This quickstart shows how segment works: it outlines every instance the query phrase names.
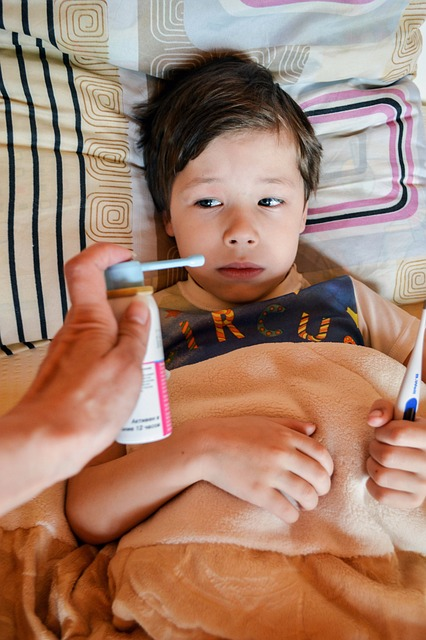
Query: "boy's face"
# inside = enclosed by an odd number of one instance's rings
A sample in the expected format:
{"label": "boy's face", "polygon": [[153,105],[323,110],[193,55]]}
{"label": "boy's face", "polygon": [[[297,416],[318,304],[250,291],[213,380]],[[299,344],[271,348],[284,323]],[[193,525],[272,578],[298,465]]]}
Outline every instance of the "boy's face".
{"label": "boy's face", "polygon": [[305,226],[307,206],[304,200],[303,181],[297,165],[297,149],[291,138],[284,132],[245,131],[240,133],[224,134],[214,139],[198,157],[188,163],[176,177],[171,191],[170,220],[165,223],[167,234],[175,237],[180,255],[204,254],[205,266],[187,270],[200,286],[220,299],[232,303],[242,303],[266,299],[287,274],[295,259],[300,234]]}

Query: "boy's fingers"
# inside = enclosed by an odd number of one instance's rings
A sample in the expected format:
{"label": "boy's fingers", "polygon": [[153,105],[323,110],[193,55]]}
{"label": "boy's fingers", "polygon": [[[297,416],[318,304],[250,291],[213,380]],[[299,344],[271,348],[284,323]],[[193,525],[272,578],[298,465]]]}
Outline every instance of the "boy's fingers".
{"label": "boy's fingers", "polygon": [[383,426],[393,419],[393,404],[389,401],[382,398],[374,401],[371,407],[367,418],[367,422],[370,426],[375,427],[379,427]]}
{"label": "boy's fingers", "polygon": [[279,420],[283,425],[294,430],[309,436],[313,434],[316,430],[316,426],[312,423],[299,420],[291,418],[283,418],[285,419]]}
{"label": "boy's fingers", "polygon": [[418,507],[422,505],[424,501],[424,496],[414,493],[410,493],[406,491],[398,491],[384,487],[379,486],[373,479],[369,478],[366,483],[366,487],[371,496],[376,500],[382,504],[390,507],[402,509],[410,509]]}

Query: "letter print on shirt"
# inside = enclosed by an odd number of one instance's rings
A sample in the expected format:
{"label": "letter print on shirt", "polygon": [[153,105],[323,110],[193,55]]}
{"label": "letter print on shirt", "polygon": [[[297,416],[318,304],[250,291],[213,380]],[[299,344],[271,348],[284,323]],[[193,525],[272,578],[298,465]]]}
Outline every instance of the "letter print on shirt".
{"label": "letter print on shirt", "polygon": [[291,293],[270,300],[238,305],[232,308],[210,311],[201,310],[187,311],[160,309],[166,364],[169,369],[200,361],[247,346],[268,342],[336,342],[360,345],[364,344],[359,328],[355,295],[352,281],[347,275],[329,281],[311,286],[296,293]]}

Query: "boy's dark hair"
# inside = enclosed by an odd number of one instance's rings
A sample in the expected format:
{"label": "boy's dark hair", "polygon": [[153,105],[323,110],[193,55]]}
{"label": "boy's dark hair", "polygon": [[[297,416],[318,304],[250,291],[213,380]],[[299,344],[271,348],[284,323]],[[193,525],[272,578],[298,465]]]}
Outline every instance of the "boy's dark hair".
{"label": "boy's dark hair", "polygon": [[255,62],[235,55],[214,57],[200,66],[175,72],[153,98],[136,109],[135,116],[140,128],[140,146],[144,152],[146,179],[157,211],[170,217],[170,202],[172,185],[177,174],[185,168],[189,161],[197,157],[213,139],[226,132],[250,130],[284,130],[293,136],[299,155],[299,169],[303,179],[305,200],[317,189],[322,149],[312,127],[304,113],[294,100],[276,83],[268,70]]}

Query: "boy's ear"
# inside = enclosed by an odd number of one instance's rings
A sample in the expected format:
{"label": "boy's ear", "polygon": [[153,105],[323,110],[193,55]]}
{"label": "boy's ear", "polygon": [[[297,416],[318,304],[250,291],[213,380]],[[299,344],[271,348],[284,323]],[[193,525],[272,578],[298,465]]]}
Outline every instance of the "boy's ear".
{"label": "boy's ear", "polygon": [[306,225],[307,214],[308,210],[308,200],[305,204],[305,206],[302,215],[301,220],[299,233],[301,234],[304,230]]}
{"label": "boy's ear", "polygon": [[166,231],[167,235],[171,236],[169,237],[174,237],[175,233],[174,235],[173,227],[170,216],[167,212],[163,212],[162,216],[164,227]]}

